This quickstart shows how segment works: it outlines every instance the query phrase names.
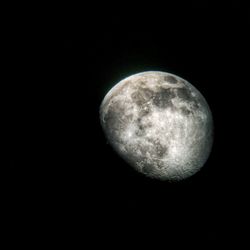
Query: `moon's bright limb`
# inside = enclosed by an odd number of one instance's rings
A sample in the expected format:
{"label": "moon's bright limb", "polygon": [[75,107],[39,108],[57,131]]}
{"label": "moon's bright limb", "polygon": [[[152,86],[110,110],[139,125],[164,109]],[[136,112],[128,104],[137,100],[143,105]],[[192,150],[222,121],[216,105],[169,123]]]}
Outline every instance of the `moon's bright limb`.
{"label": "moon's bright limb", "polygon": [[205,99],[197,89],[185,80],[175,75],[169,73],[154,71],[150,71],[133,75],[121,81],[112,88],[105,97],[100,108],[100,116],[101,124],[108,140],[119,155],[138,171],[150,177],[165,180],[179,180],[184,179],[194,174],[203,166],[207,159],[211,150],[213,138],[212,137],[213,124],[211,112]]}

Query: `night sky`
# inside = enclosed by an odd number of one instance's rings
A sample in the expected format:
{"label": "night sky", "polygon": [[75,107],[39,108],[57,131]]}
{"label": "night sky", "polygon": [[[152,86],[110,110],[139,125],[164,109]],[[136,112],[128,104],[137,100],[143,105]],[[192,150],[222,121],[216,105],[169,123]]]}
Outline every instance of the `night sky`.
{"label": "night sky", "polygon": [[[229,1],[224,5],[213,4],[209,1],[193,1],[184,4],[180,2],[160,4],[153,3],[143,6],[128,3],[108,5],[61,6],[50,12],[49,17],[43,12],[36,22],[28,18],[21,24],[16,20],[12,44],[16,46],[18,70],[17,79],[11,86],[10,165],[6,179],[8,183],[4,191],[8,199],[6,216],[9,227],[6,232],[13,236],[11,242],[20,237],[20,242],[34,242],[34,246],[53,241],[53,246],[66,245],[72,248],[74,244],[87,248],[115,248],[153,245],[152,249],[169,248],[170,244],[202,247],[244,242],[248,229],[243,229],[249,222],[247,201],[249,197],[248,164],[246,160],[248,152],[248,91],[249,79],[247,75],[249,67],[248,53],[249,13],[239,1]],[[99,106],[106,93],[118,82],[127,76],[147,70],[167,71],[187,80],[201,92],[210,106],[214,120],[214,144],[210,157],[202,170],[187,180],[172,184],[147,178],[136,172],[123,161],[107,143],[99,122]]]}

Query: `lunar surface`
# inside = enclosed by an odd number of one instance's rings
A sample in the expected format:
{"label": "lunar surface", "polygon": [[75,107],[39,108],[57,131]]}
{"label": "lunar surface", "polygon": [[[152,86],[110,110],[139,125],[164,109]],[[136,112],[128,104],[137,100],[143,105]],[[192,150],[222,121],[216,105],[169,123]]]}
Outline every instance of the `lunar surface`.
{"label": "lunar surface", "polygon": [[105,134],[108,141],[114,149],[128,164],[141,173],[149,177],[169,181],[176,181],[184,179],[191,176],[200,170],[206,161],[210,153],[213,139],[213,122],[211,112],[207,103],[203,96],[195,87],[185,80],[175,75],[169,73],[154,71],[150,71],[133,75],[124,79],[114,86],[106,95],[100,107],[100,121]]}

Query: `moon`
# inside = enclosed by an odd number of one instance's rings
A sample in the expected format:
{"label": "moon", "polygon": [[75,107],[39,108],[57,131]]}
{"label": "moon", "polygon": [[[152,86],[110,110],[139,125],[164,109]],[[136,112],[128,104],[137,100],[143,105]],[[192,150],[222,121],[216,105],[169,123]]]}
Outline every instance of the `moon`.
{"label": "moon", "polygon": [[129,76],[118,83],[107,93],[102,102],[100,108],[100,122],[106,137],[109,143],[118,154],[131,166],[136,170],[148,177],[166,181],[178,181],[190,177],[199,171],[207,160],[211,151],[213,140],[213,121],[210,109],[205,99],[199,91],[191,84],[187,81],[173,74],[156,71],[148,71]]}

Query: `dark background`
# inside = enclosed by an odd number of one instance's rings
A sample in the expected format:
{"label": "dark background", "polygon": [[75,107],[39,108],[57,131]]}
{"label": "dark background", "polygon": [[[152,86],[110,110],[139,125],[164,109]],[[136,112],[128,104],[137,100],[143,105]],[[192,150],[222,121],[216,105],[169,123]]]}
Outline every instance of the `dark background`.
{"label": "dark background", "polygon": [[[10,127],[10,162],[4,192],[7,198],[7,234],[11,236],[10,243],[29,244],[36,246],[49,244],[87,247],[89,243],[91,248],[106,247],[118,249],[124,246],[132,247],[137,245],[141,248],[152,245],[153,249],[166,248],[171,244],[203,247],[242,243],[247,235],[248,215],[248,167],[246,160],[248,149],[247,137],[248,95],[249,80],[247,74],[249,63],[248,49],[249,13],[240,1],[229,1],[220,4],[209,1],[181,1],[138,5],[131,3],[96,4],[90,5],[45,7],[45,12],[38,7],[28,15],[20,14],[13,22],[11,45],[14,51],[12,59],[17,69],[11,76]],[[129,75],[148,70],[156,70],[174,73],[190,82],[201,91],[209,104],[214,118],[215,136],[212,154],[201,171],[185,181],[171,184],[146,178],[132,170],[123,160],[118,157],[107,143],[99,123],[99,108],[101,101],[113,85]]]}

